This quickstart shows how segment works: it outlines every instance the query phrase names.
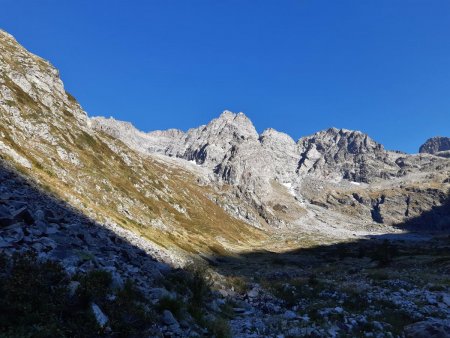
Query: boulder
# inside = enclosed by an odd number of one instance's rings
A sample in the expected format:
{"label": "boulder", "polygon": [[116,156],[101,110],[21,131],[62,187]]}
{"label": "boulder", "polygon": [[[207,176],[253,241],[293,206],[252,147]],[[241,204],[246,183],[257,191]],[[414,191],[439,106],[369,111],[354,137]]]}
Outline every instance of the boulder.
{"label": "boulder", "polygon": [[103,328],[104,328],[109,320],[109,318],[105,315],[97,304],[93,303],[92,302],[91,307],[92,311],[99,326]]}
{"label": "boulder", "polygon": [[169,326],[176,324],[178,324],[177,320],[175,318],[172,313],[168,310],[164,310],[162,319],[164,324],[168,325]]}
{"label": "boulder", "polygon": [[27,207],[23,207],[13,212],[12,217],[18,221],[22,221],[28,225],[32,225],[34,222],[35,221],[34,218]]}
{"label": "boulder", "polygon": [[405,327],[404,331],[406,337],[411,338],[446,338],[450,336],[450,319],[430,319],[427,320],[411,324]]}

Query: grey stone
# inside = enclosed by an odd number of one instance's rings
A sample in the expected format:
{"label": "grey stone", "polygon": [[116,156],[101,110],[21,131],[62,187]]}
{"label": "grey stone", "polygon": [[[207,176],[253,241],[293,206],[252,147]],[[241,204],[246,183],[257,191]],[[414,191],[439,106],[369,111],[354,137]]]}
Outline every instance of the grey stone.
{"label": "grey stone", "polygon": [[428,319],[430,320],[423,321],[408,325],[405,327],[404,331],[407,338],[446,338],[450,336],[450,319],[444,319],[442,320],[438,319]]}
{"label": "grey stone", "polygon": [[159,300],[160,299],[167,297],[171,298],[175,298],[175,296],[166,289],[164,288],[152,288],[148,290],[148,292],[151,298]]}
{"label": "grey stone", "polygon": [[443,304],[444,302],[446,305],[450,307],[450,295],[448,294],[443,294],[442,297]]}
{"label": "grey stone", "polygon": [[23,207],[17,210],[12,213],[12,217],[19,221],[22,221],[29,225],[33,224],[34,223],[34,219],[28,208],[29,207]]}
{"label": "grey stone", "polygon": [[283,316],[284,318],[289,320],[297,318],[297,314],[295,312],[288,310],[283,314]]}
{"label": "grey stone", "polygon": [[44,221],[45,219],[45,214],[43,210],[39,209],[34,213],[34,219],[37,221]]}
{"label": "grey stone", "polygon": [[3,235],[3,239],[7,242],[14,243],[20,242],[24,237],[24,233],[22,229],[20,227],[11,230],[7,232]]}
{"label": "grey stone", "polygon": [[47,231],[47,224],[44,222],[40,220],[39,220],[35,222],[34,226],[38,233],[45,234]]}
{"label": "grey stone", "polygon": [[169,310],[164,310],[163,313],[163,318],[162,316],[163,323],[170,326],[171,325],[178,325],[178,323],[174,316],[173,315]]}
{"label": "grey stone", "polygon": [[250,298],[256,298],[258,295],[259,294],[259,290],[257,288],[253,288],[253,289],[247,292],[247,296]]}
{"label": "grey stone", "polygon": [[0,249],[5,248],[7,248],[12,246],[12,243],[4,240],[1,236],[0,238]]}
{"label": "grey stone", "polygon": [[102,311],[98,305],[94,303],[92,303],[91,306],[92,311],[99,326],[103,328],[103,326],[104,328],[109,320],[109,319]]}
{"label": "grey stone", "polygon": [[74,296],[77,290],[80,285],[80,282],[76,281],[71,281],[68,286],[68,288],[69,296],[72,297]]}
{"label": "grey stone", "polygon": [[424,144],[420,146],[419,152],[422,153],[436,154],[442,151],[446,151],[450,150],[450,137],[434,137],[429,139],[424,143]]}

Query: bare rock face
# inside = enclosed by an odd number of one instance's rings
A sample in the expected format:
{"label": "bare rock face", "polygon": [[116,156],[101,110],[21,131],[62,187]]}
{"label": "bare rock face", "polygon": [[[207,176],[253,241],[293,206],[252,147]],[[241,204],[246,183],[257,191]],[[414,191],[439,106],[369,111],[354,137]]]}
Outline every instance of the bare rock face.
{"label": "bare rock face", "polygon": [[300,175],[313,174],[336,180],[345,179],[356,182],[363,182],[368,183],[378,178],[386,179],[397,174],[398,167],[394,161],[397,156],[385,150],[383,146],[373,140],[367,135],[360,132],[342,129],[331,128],[327,130],[319,132],[311,136],[302,138],[298,141],[301,151],[301,158],[298,164],[297,170]]}
{"label": "bare rock face", "polygon": [[[277,226],[291,223],[304,215],[303,202],[312,203],[321,207],[379,224],[397,224],[443,203],[442,195],[446,195],[445,185],[435,195],[423,190],[416,191],[417,180],[430,186],[435,180],[446,181],[440,176],[432,179],[432,172],[441,172],[445,178],[450,162],[430,155],[410,155],[396,151],[389,151],[361,131],[332,128],[302,138],[296,142],[288,135],[269,128],[259,135],[251,122],[243,113],[235,114],[225,110],[220,116],[206,125],[191,129],[185,133],[177,130],[159,131],[148,133],[139,132],[129,124],[109,119],[97,118],[92,121],[94,128],[102,130],[119,139],[135,150],[148,154],[160,154],[190,161],[205,169],[211,182],[225,183],[234,187],[234,197],[228,198],[228,204],[234,204],[233,198],[251,206],[266,223]],[[373,191],[364,203],[359,202],[355,204],[354,195],[361,184]],[[403,186],[394,194],[386,194],[385,189],[388,184]]]}
{"label": "bare rock face", "polygon": [[92,127],[97,130],[100,130],[124,142],[132,149],[139,149],[142,151],[150,153],[158,153],[166,155],[170,155],[173,153],[177,153],[180,149],[181,141],[184,134],[181,130],[172,129],[165,131],[156,131],[148,133],[142,132],[137,129],[130,123],[116,120],[112,117],[110,118],[98,117],[94,117],[90,119]]}
{"label": "bare rock face", "polygon": [[419,151],[420,153],[424,153],[433,154],[438,156],[450,158],[450,138],[448,137],[434,137],[429,139],[420,147]]}
{"label": "bare rock face", "polygon": [[396,175],[399,167],[394,160],[399,157],[397,153],[385,151],[383,147],[361,132],[332,128],[301,139],[297,143],[288,135],[269,128],[259,136],[252,123],[243,113],[235,114],[225,110],[220,117],[203,126],[191,129],[185,133],[177,130],[157,131],[145,134],[137,130],[130,124],[111,119],[97,118],[92,119],[93,127],[104,131],[117,138],[138,151],[150,153],[157,153],[182,158],[204,166],[213,171],[217,178],[232,184],[237,184],[252,175],[263,176],[284,183],[292,184],[300,178],[307,175],[339,180],[344,179],[360,182],[368,182],[378,178],[384,179]]}
{"label": "bare rock face", "polygon": [[17,42],[14,37],[4,31],[0,30],[0,69],[2,70],[0,78],[0,101],[2,106],[9,112],[14,115],[17,121],[21,123],[23,128],[28,128],[31,133],[45,133],[45,127],[37,125],[31,125],[25,121],[18,121],[21,119],[19,110],[15,103],[18,100],[21,104],[40,105],[44,110],[49,110],[56,117],[59,112],[63,111],[67,114],[73,115],[81,124],[87,124],[88,120],[86,114],[81,108],[72,96],[65,91],[63,84],[59,77],[59,72],[47,61],[29,52],[19,44]]}
{"label": "bare rock face", "polygon": [[239,153],[245,149],[253,154],[256,150],[253,146],[258,144],[258,134],[250,120],[243,113],[235,114],[228,111],[224,111],[219,118],[212,120],[208,125],[189,130],[185,136],[183,141],[185,145],[183,151],[172,155],[194,161],[198,164],[202,164],[211,169],[220,177],[231,182],[240,182],[241,167],[246,165],[242,161],[241,163]]}

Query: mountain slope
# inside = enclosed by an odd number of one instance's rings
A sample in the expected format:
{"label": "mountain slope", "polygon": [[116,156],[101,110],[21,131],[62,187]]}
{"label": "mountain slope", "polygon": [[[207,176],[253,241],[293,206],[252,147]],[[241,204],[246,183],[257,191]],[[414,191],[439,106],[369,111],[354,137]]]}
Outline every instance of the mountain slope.
{"label": "mountain slope", "polygon": [[[443,196],[447,196],[449,185],[445,180],[450,174],[450,164],[447,160],[428,155],[410,155],[395,151],[386,151],[383,146],[359,131],[331,128],[303,138],[296,142],[287,135],[270,128],[259,135],[251,122],[243,113],[235,114],[225,111],[220,117],[203,126],[184,132],[175,130],[141,133],[130,125],[113,119],[96,118],[92,119],[93,128],[106,132],[121,140],[130,147],[144,154],[159,154],[195,162],[211,182],[230,184],[238,200],[249,206],[269,225],[277,227],[292,226],[301,232],[310,225],[325,232],[331,230],[326,226],[337,222],[343,224],[356,224],[350,229],[368,229],[377,230],[376,224],[398,224],[443,203]],[[445,222],[437,228],[448,226]]]}
{"label": "mountain slope", "polygon": [[156,250],[176,261],[178,251],[182,257],[185,253],[226,251],[225,245],[248,246],[265,236],[262,232],[229,215],[213,201],[220,198],[212,186],[199,186],[198,177],[182,168],[135,153],[118,140],[104,133],[92,130],[90,121],[75,99],[66,93],[56,70],[47,62],[25,50],[9,35],[2,31],[0,35],[0,86],[0,155],[13,163],[23,172],[41,185],[99,222],[124,227],[150,240]]}
{"label": "mountain slope", "polygon": [[362,132],[331,128],[295,141],[287,135],[270,128],[259,135],[251,122],[243,113],[235,114],[227,111],[206,125],[185,132],[173,130],[142,133],[128,123],[105,118],[89,118],[72,96],[66,93],[56,70],[47,62],[28,52],[6,33],[1,32],[1,70],[0,113],[2,118],[0,148],[1,154],[38,182],[90,216],[104,223],[121,226],[149,239],[157,251],[167,251],[172,258],[189,253],[242,250],[267,245],[267,236],[276,232],[282,237],[295,238],[300,233],[317,233],[314,240],[345,238],[364,233],[394,231],[384,226],[400,223],[441,204],[448,192],[449,160],[431,155],[411,155],[388,151]]}

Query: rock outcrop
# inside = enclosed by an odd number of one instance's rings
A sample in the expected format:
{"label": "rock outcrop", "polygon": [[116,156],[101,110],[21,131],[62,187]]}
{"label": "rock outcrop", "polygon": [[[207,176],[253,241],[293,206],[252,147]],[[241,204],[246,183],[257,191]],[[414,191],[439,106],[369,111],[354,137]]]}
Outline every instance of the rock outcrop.
{"label": "rock outcrop", "polygon": [[426,153],[436,155],[438,156],[450,158],[450,138],[448,137],[434,137],[429,139],[420,147],[419,152],[422,153]]}
{"label": "rock outcrop", "polygon": [[[427,210],[435,203],[442,203],[442,198],[421,198],[427,194],[413,193],[412,198],[422,202],[422,209],[405,211],[403,204],[411,195],[408,191],[399,192],[396,198],[389,197],[385,205],[376,201],[382,199],[384,186],[393,182],[400,182],[415,185],[415,176],[425,172],[432,173],[435,168],[445,176],[449,167],[448,161],[387,150],[367,135],[359,131],[331,128],[303,138],[295,142],[290,136],[270,128],[258,135],[251,121],[242,113],[235,114],[225,110],[220,117],[203,126],[191,129],[185,133],[178,130],[158,131],[147,133],[139,132],[129,124],[110,119],[96,118],[92,120],[93,127],[116,137],[135,150],[147,154],[160,154],[193,162],[205,169],[210,181],[229,184],[236,188],[235,196],[249,204],[266,223],[278,226],[293,222],[284,216],[290,213],[300,217],[302,213],[298,208],[302,202],[309,202],[352,215],[359,209],[340,203],[335,203],[329,192],[336,192],[352,183],[353,191],[361,184],[370,185],[371,189],[381,191],[374,197],[368,199],[367,210],[358,212],[363,219],[377,223],[396,224],[423,211]],[[297,200],[297,207],[292,207],[290,212],[279,212],[287,208],[286,195]],[[351,200],[354,192],[347,188]],[[443,185],[441,194],[446,195],[446,189]],[[397,199],[402,202],[391,203]],[[421,178],[425,181],[433,179]]]}

